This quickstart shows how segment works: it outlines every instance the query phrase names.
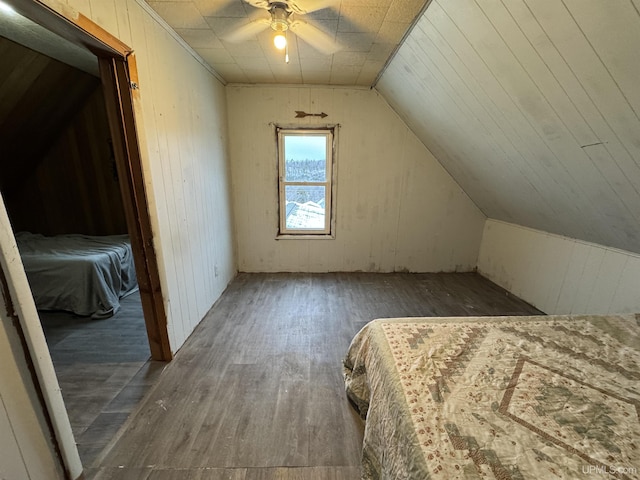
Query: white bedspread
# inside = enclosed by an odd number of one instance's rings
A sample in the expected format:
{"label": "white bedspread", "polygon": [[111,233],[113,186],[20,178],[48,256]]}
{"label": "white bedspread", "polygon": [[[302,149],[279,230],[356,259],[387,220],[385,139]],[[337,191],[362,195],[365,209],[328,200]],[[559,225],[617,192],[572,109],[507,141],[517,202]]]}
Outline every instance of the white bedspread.
{"label": "white bedspread", "polygon": [[131,247],[128,235],[92,236],[73,234],[50,237],[26,232],[19,232],[16,237],[22,260],[37,308],[43,310],[64,310],[73,312],[79,315],[103,318],[113,315],[119,308],[121,298],[137,290],[137,282]]}

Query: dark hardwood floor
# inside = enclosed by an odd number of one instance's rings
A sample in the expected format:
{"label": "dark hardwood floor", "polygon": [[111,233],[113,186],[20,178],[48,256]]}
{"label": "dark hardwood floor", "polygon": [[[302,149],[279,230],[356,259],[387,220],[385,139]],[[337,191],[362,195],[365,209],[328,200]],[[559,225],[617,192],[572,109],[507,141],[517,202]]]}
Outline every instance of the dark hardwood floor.
{"label": "dark hardwood floor", "polygon": [[179,479],[263,479],[338,480],[359,478],[360,448],[364,426],[344,395],[341,361],[353,336],[367,322],[380,317],[422,316],[531,315],[540,312],[476,274],[395,274],[333,273],[329,274],[239,274],[163,372],[137,408],[93,465],[86,464],[87,479],[114,479],[158,480]]}
{"label": "dark hardwood floor", "polygon": [[109,442],[158,377],[165,363],[149,361],[150,353],[139,295],[135,293],[121,300],[121,308],[112,318],[97,320],[64,312],[39,312],[40,317],[79,451],[83,464],[90,465]]}

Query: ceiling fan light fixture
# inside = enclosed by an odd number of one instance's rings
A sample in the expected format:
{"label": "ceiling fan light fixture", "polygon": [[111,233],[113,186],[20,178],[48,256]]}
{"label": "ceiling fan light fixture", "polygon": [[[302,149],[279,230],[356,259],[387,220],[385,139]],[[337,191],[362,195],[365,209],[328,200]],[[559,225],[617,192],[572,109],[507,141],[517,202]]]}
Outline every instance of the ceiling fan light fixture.
{"label": "ceiling fan light fixture", "polygon": [[284,34],[282,33],[277,33],[274,37],[274,44],[277,49],[280,50],[284,49],[287,45],[287,40]]}

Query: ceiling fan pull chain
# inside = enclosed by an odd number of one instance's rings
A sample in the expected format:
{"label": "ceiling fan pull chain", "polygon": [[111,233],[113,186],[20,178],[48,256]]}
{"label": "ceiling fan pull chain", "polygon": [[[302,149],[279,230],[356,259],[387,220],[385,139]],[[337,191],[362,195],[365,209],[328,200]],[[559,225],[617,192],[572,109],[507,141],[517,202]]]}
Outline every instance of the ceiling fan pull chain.
{"label": "ceiling fan pull chain", "polygon": [[285,39],[287,39],[285,47],[285,63],[288,64],[289,62],[289,44],[287,36],[287,32],[286,29],[284,33],[285,35]]}

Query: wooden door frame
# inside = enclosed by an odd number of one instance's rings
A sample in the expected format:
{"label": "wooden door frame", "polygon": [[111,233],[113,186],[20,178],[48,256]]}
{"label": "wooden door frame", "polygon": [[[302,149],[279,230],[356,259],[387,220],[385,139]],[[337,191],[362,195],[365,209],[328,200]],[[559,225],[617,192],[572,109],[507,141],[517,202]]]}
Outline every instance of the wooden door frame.
{"label": "wooden door frame", "polygon": [[100,64],[100,75],[104,91],[107,114],[114,147],[114,152],[127,224],[130,236],[151,355],[153,360],[168,361],[172,358],[157,258],[155,251],[134,111],[134,98],[130,79],[137,79],[137,73],[132,49],[83,15],[61,4],[56,3],[57,11],[47,5],[48,0],[4,0],[20,14],[75,44],[87,49],[97,56]]}
{"label": "wooden door frame", "polygon": [[118,174],[128,228],[132,246],[140,293],[151,354],[154,360],[169,361],[172,357],[168,334],[166,317],[149,213],[137,134],[136,130],[130,78],[136,78],[134,57],[130,54],[126,59],[115,57],[99,57],[101,79],[103,83],[107,114],[111,131]]}

